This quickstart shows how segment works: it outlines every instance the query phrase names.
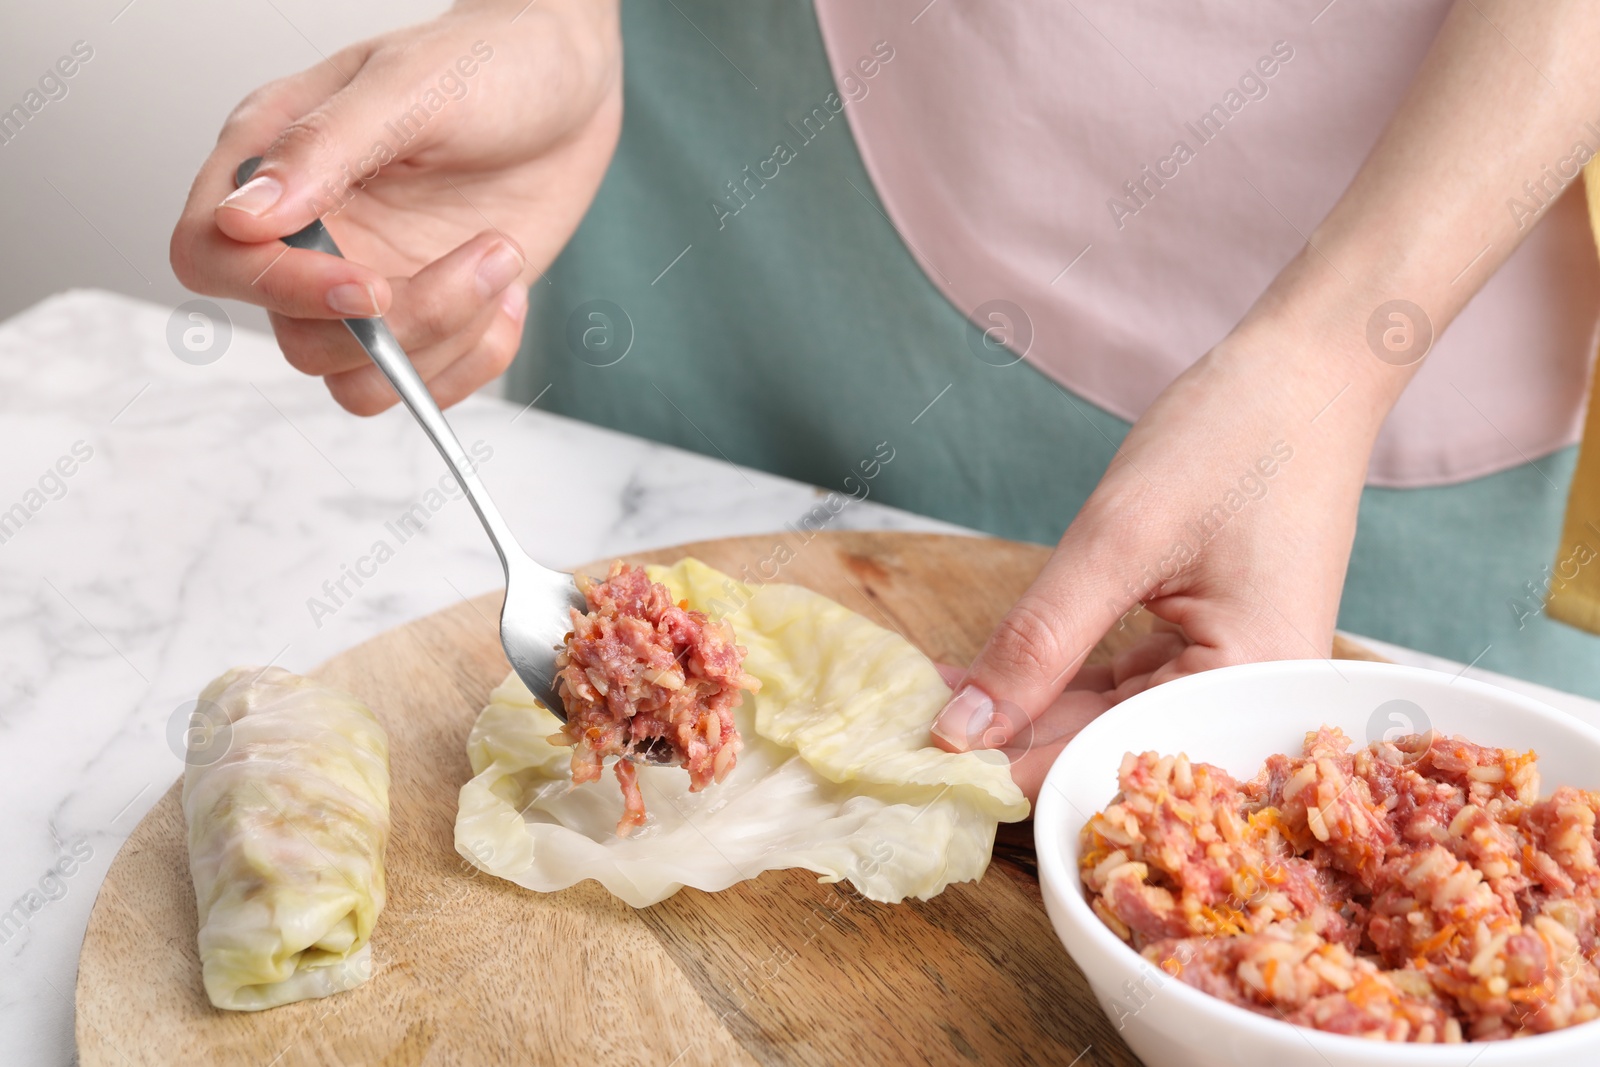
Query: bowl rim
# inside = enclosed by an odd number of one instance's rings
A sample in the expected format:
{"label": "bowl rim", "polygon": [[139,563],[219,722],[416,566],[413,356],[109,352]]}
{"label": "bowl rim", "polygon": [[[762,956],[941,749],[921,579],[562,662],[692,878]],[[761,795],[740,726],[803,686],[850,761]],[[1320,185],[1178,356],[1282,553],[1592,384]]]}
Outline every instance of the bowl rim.
{"label": "bowl rim", "polygon": [[[1111,931],[1090,909],[1073,861],[1069,868],[1066,855],[1077,850],[1076,834],[1085,819],[1078,819],[1059,782],[1067,777],[1072,751],[1085,738],[1093,739],[1148,704],[1179,699],[1190,689],[1227,684],[1236,679],[1294,675],[1327,669],[1327,659],[1300,659],[1227,666],[1185,676],[1136,694],[1091,721],[1058,753],[1041,785],[1034,815],[1035,848],[1041,882],[1059,883],[1065,920],[1114,960],[1127,960],[1130,972],[1147,961]],[[1169,983],[1173,996],[1193,1010],[1214,1015],[1221,1024],[1280,1043],[1292,1034],[1305,1041],[1328,1039],[1339,1052],[1378,1051],[1403,1063],[1454,1065],[1460,1049],[1474,1045],[1486,1049],[1514,1041],[1522,1056],[1553,1055],[1576,1051],[1600,1038],[1600,1018],[1542,1034],[1500,1041],[1464,1042],[1460,1045],[1383,1042],[1303,1026],[1254,1012],[1177,981]],[[1339,669],[1365,678],[1406,677],[1483,695],[1580,736],[1600,750],[1600,729],[1533,697],[1485,682],[1426,668],[1378,661],[1340,660]]]}

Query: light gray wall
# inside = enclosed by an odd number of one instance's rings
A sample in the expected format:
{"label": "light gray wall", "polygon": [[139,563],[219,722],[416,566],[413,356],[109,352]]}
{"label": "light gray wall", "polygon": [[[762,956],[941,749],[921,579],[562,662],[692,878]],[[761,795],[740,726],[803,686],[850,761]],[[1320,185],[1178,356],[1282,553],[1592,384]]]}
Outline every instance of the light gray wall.
{"label": "light gray wall", "polygon": [[[66,82],[66,96],[47,102],[9,143],[0,144],[0,320],[56,291],[89,286],[111,289],[172,306],[186,298],[168,267],[168,239],[196,168],[211,149],[222,120],[242,96],[263,82],[312,65],[347,43],[433,15],[449,6],[445,0],[82,0],[5,0],[0,8],[0,112],[9,111],[78,40],[93,48],[93,56]],[[265,314],[228,304],[237,324],[265,327]]]}

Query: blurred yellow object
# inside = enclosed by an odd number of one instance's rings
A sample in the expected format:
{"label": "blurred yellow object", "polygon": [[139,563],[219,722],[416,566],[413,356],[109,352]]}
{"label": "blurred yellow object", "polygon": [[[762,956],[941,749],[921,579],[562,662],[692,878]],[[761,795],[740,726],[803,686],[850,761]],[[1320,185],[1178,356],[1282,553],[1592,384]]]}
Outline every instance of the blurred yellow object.
{"label": "blurred yellow object", "polygon": [[[1586,420],[1573,479],[1546,607],[1549,616],[1583,630],[1600,634],[1600,558],[1600,490],[1600,364],[1592,371]],[[1600,157],[1584,166],[1584,183],[1591,226],[1600,249]]]}

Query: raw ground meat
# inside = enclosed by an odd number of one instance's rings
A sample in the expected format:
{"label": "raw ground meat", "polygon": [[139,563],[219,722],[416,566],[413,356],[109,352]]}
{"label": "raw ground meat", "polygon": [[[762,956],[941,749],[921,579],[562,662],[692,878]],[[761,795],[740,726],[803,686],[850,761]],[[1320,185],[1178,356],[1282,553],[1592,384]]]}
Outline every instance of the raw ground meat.
{"label": "raw ground meat", "polygon": [[1302,756],[1273,755],[1255,778],[1242,784],[1218,768],[1152,752],[1125,755],[1114,801],[1084,827],[1081,871],[1093,910],[1110,928],[1168,974],[1223,1000],[1293,1023],[1364,1037],[1425,1043],[1508,1038],[1559,1029],[1600,1017],[1595,915],[1600,886],[1595,827],[1600,794],[1563,787],[1541,801],[1534,754],[1486,747],[1430,732],[1355,750],[1340,731],[1326,727],[1307,735]]}
{"label": "raw ground meat", "polygon": [[572,611],[572,629],[558,658],[558,690],[569,718],[552,742],[572,746],[572,779],[575,785],[599,779],[605,758],[619,756],[614,768],[626,803],[616,833],[624,837],[647,816],[630,755],[654,743],[667,745],[673,763],[689,770],[691,792],[723,779],[733,769],[741,743],[733,716],[745,690],[756,690],[760,683],[741,669],[745,650],[735,643],[731,627],[674,602],[665,586],[651,581],[645,570],[614,562],[604,582],[579,574],[575,578],[590,611]]}

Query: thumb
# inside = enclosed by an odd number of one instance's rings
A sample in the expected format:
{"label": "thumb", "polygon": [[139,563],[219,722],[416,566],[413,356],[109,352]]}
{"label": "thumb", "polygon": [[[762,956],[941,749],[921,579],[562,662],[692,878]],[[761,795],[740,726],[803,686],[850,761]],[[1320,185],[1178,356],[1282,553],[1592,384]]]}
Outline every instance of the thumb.
{"label": "thumb", "polygon": [[374,77],[363,78],[359,71],[353,81],[289,123],[265,150],[252,178],[222,200],[215,213],[216,224],[229,238],[246,243],[264,242],[292,234],[319,217],[342,208],[398,154],[386,138],[378,136],[383,124],[383,94],[374,90]]}
{"label": "thumb", "polygon": [[1076,551],[1070,531],[1042,570],[997,626],[931,728],[936,742],[951,752],[1003,747],[1024,734],[1066,687],[1100,639],[1138,599],[1138,591],[1125,577],[1127,566],[1110,557]]}

